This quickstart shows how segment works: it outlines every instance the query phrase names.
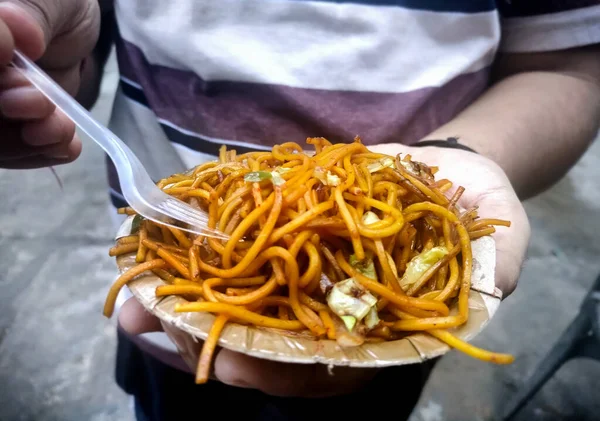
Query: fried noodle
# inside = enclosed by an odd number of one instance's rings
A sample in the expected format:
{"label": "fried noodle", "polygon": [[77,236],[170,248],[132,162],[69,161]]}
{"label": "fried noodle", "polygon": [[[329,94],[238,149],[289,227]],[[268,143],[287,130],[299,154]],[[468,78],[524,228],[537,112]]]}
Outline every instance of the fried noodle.
{"label": "fried noodle", "polygon": [[[209,228],[218,228],[230,235],[228,241],[209,238],[142,220],[137,231],[119,240],[109,251],[111,257],[134,253],[136,265],[121,275],[112,286],[106,300],[104,315],[111,317],[119,290],[144,272],[151,271],[166,283],[156,289],[156,296],[180,296],[187,302],[176,305],[175,312],[209,312],[217,317],[204,343],[197,370],[196,383],[207,382],[213,354],[226,323],[236,323],[294,333],[302,332],[323,340],[336,340],[342,346],[357,346],[370,342],[397,340],[416,332],[425,332],[454,348],[483,361],[504,364],[514,361],[511,355],[489,352],[464,342],[448,330],[465,324],[468,320],[472,265],[471,240],[492,234],[497,226],[510,226],[510,222],[496,219],[480,219],[476,209],[460,210],[457,204],[465,188],[458,186],[451,197],[445,195],[453,188],[451,180],[434,180],[437,169],[412,160],[410,156],[394,157],[372,152],[358,138],[350,144],[332,144],[324,138],[308,138],[307,143],[314,146],[316,153],[305,152],[300,145],[291,142],[277,145],[269,152],[253,152],[239,155],[223,146],[216,161],[203,164],[184,174],[177,174],[159,181],[158,186],[171,195],[203,209],[209,214]],[[353,313],[352,306],[366,308],[368,315]],[[135,210],[124,208],[119,213],[135,216]],[[333,301],[342,294],[346,307]]]}

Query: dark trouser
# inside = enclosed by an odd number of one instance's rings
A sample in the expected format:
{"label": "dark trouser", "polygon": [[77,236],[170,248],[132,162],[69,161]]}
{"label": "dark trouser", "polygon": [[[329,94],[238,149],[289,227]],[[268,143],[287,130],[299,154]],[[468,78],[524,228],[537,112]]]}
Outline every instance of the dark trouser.
{"label": "dark trouser", "polygon": [[393,412],[392,418],[396,421],[407,420],[416,404],[433,366],[437,360],[433,360],[425,364],[417,364],[383,369],[373,381],[357,392],[345,396],[317,399],[287,398],[274,397],[254,390],[233,387],[212,381],[204,385],[196,385],[192,375],[170,367],[141,350],[119,329],[116,371],[117,384],[127,393],[134,396],[136,407],[136,417],[138,421],[158,421],[171,420],[192,415],[204,416],[210,411],[216,410],[220,416],[238,416],[245,421],[261,420],[286,421],[314,419],[366,420],[381,419],[388,410]]}

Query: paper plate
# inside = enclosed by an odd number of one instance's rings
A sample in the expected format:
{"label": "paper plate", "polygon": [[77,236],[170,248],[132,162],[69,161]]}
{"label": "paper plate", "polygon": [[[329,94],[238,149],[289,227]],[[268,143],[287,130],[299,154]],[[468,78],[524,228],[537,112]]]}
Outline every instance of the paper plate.
{"label": "paper plate", "polygon": [[[352,348],[342,348],[334,341],[326,339],[317,340],[306,335],[285,333],[271,329],[251,327],[230,322],[225,326],[219,341],[219,346],[259,358],[285,362],[310,364],[319,363],[330,365],[361,367],[380,367],[419,363],[446,353],[451,349],[442,342],[426,334],[416,333],[399,340],[365,344]],[[484,328],[495,313],[501,301],[501,292],[495,287],[494,278],[496,258],[494,240],[490,237],[484,237],[472,242],[473,264],[472,285],[469,300],[469,318],[466,325],[450,330],[460,338],[467,341],[472,339]],[[162,320],[202,340],[206,338],[215,317],[208,313],[178,313],[174,312],[175,304],[187,302],[184,298],[175,296],[155,297],[155,291],[158,286],[165,284],[164,280],[149,272],[139,276],[128,284],[129,289],[141,304],[150,312]],[[121,273],[136,265],[134,253],[117,257],[117,265]],[[117,235],[117,239],[131,233],[133,217],[129,217],[122,225]],[[452,308],[451,314],[456,313],[456,308]]]}

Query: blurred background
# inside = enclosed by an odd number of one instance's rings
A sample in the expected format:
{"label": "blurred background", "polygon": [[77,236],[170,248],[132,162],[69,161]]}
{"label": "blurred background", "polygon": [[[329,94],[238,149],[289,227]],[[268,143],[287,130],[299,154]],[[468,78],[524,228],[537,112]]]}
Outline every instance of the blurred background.
{"label": "blurred background", "polygon": [[[114,383],[115,322],[101,316],[103,301],[116,272],[114,261],[106,254],[113,240],[102,151],[84,138],[84,153],[74,164],[56,169],[64,187],[63,191],[49,169],[30,171],[0,171],[0,420],[123,421],[134,419],[128,398]],[[495,351],[514,353],[517,362],[509,366],[493,366],[451,351],[437,366],[410,421],[443,421],[496,420],[508,400],[530,375],[577,313],[582,298],[600,272],[600,145],[597,141],[579,163],[557,186],[526,204],[533,228],[533,239],[517,291],[506,300],[486,330],[473,343]],[[561,368],[521,413],[517,420],[597,420],[600,409],[597,381],[600,376],[600,363],[575,359]],[[101,98],[93,111],[101,122],[107,122],[118,77],[115,62],[111,59],[103,84]]]}

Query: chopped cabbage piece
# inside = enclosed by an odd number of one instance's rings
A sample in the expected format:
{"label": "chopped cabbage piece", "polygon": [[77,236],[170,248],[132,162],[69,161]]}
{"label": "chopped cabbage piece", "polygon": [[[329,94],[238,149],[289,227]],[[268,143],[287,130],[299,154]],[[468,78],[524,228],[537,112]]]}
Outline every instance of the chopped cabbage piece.
{"label": "chopped cabbage piece", "polygon": [[447,255],[449,252],[446,247],[438,246],[424,252],[414,257],[407,265],[406,270],[400,282],[401,288],[406,291],[432,266]]}
{"label": "chopped cabbage piece", "polygon": [[[377,299],[351,277],[346,280],[336,283],[331,290],[327,297],[327,302],[330,309],[343,320],[350,332],[355,324],[365,318],[365,317],[377,303]],[[343,319],[348,316],[352,316],[355,320],[352,328],[348,326],[353,322],[349,319]]]}
{"label": "chopped cabbage piece", "polygon": [[329,186],[333,186],[333,187],[337,186],[342,183],[340,177],[328,171],[325,172],[322,168],[315,168],[314,173],[315,177],[319,179],[324,185]]}
{"label": "chopped cabbage piece", "polygon": [[253,183],[256,182],[260,182],[268,179],[271,180],[274,185],[279,186],[285,183],[285,180],[281,176],[279,172],[275,171],[271,172],[265,171],[255,171],[247,173],[244,177],[244,181]]}
{"label": "chopped cabbage piece", "polygon": [[362,221],[365,225],[370,225],[380,221],[380,218],[375,213],[371,211],[368,211],[363,214]]}
{"label": "chopped cabbage piece", "polygon": [[378,279],[377,275],[372,257],[367,256],[363,261],[359,261],[356,256],[357,255],[351,254],[349,261],[350,265],[363,275],[371,279],[376,280]]}
{"label": "chopped cabbage piece", "polygon": [[141,215],[137,214],[133,217],[131,228],[131,234],[135,234],[139,232],[141,225],[141,224],[144,219]]}
{"label": "chopped cabbage piece", "polygon": [[380,322],[377,311],[376,307],[372,307],[369,312],[366,316],[364,320],[365,325],[368,329],[372,329],[376,327]]}
{"label": "chopped cabbage piece", "polygon": [[341,180],[339,176],[332,174],[329,170],[326,174],[327,185],[332,186],[338,186],[341,182]]}
{"label": "chopped cabbage piece", "polygon": [[351,316],[341,316],[340,318],[344,323],[348,331],[352,331],[357,322],[357,320],[355,317]]}
{"label": "chopped cabbage piece", "polygon": [[392,168],[396,165],[393,159],[389,157],[385,157],[381,159],[368,165],[367,168],[371,174],[372,173],[373,173],[381,170],[385,168]]}

